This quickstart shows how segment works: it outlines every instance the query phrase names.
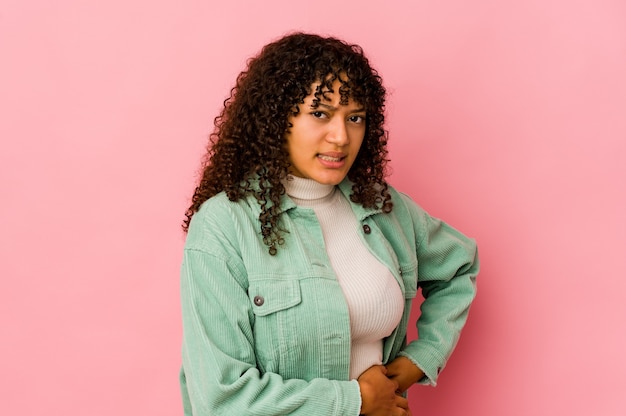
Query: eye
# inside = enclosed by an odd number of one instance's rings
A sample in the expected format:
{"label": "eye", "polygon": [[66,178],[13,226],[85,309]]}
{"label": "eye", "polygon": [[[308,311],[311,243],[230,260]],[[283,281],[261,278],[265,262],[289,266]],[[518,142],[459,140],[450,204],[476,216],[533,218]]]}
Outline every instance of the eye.
{"label": "eye", "polygon": [[364,122],[365,120],[365,116],[361,115],[353,115],[348,118],[348,120],[351,122],[356,124],[360,124]]}
{"label": "eye", "polygon": [[318,118],[325,118],[326,116],[326,114],[324,112],[320,111],[313,111],[310,113],[313,117]]}

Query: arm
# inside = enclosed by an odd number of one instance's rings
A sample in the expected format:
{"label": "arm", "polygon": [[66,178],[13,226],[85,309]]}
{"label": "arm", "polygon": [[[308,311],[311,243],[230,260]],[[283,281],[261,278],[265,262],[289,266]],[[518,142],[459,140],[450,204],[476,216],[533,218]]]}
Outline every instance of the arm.
{"label": "arm", "polygon": [[407,204],[411,212],[416,234],[418,265],[418,282],[422,290],[424,301],[421,306],[421,313],[417,323],[418,339],[406,346],[400,355],[409,359],[425,375],[418,381],[422,383],[436,385],[437,377],[446,364],[456,345],[463,327],[466,321],[470,306],[476,294],[476,278],[479,268],[479,264],[475,242],[443,222],[430,216],[410,201]]}

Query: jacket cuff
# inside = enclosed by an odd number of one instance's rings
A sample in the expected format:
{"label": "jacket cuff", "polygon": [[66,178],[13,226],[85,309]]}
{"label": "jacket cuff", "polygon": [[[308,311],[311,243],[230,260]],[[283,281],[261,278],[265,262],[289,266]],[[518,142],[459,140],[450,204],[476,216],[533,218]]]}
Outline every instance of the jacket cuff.
{"label": "jacket cuff", "polygon": [[361,405],[362,405],[360,390],[357,380],[352,380],[348,383],[344,382],[345,381],[334,382],[337,395],[337,406],[335,414],[338,416],[350,415],[357,416],[360,414]]}
{"label": "jacket cuff", "polygon": [[447,360],[439,354],[439,353],[423,343],[421,345],[418,339],[410,344],[402,351],[397,355],[406,357],[424,372],[425,376],[417,382],[420,384],[436,386],[438,377],[445,366]]}

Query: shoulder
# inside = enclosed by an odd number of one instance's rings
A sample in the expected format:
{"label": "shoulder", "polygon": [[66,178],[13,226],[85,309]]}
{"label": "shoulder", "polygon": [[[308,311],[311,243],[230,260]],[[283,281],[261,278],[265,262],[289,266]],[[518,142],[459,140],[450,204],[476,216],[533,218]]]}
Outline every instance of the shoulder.
{"label": "shoulder", "polygon": [[[394,205],[392,212],[399,218],[398,221],[405,230],[411,227],[418,249],[423,250],[431,250],[435,247],[434,252],[443,252],[454,249],[451,247],[461,247],[471,253],[475,250],[476,243],[474,239],[468,237],[446,222],[436,216],[431,215],[419,205],[408,195],[394,189],[390,191]],[[441,249],[445,246],[449,246],[447,249]]]}
{"label": "shoulder", "polygon": [[448,226],[442,220],[431,215],[408,194],[397,190],[393,187],[389,186],[389,192],[392,198],[393,206],[391,213],[386,214],[391,222],[395,223],[402,231],[407,238],[414,241],[418,245],[432,233],[443,226]]}
{"label": "shoulder", "polygon": [[230,220],[242,217],[257,217],[259,212],[259,207],[253,197],[245,197],[235,201],[230,200],[224,192],[220,192],[204,202],[196,213],[192,218],[192,222],[200,222],[221,224],[226,220]]}
{"label": "shoulder", "polygon": [[427,212],[417,203],[416,203],[412,197],[407,194],[396,189],[396,188],[388,184],[388,190],[393,204],[393,208],[391,212],[392,215],[403,217],[408,217],[413,221],[424,221],[428,216]]}
{"label": "shoulder", "polygon": [[233,245],[243,229],[251,227],[255,229],[258,218],[258,210],[249,199],[243,198],[237,201],[231,201],[223,191],[205,201],[191,219],[185,245],[186,249],[194,249],[204,251],[212,251],[227,245]]}

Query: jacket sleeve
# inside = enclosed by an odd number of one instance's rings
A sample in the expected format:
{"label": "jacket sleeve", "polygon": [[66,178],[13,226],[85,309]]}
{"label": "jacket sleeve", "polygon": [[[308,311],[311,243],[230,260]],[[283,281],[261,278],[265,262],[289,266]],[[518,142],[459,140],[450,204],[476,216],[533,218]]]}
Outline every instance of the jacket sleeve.
{"label": "jacket sleeve", "polygon": [[476,294],[476,279],[479,269],[479,264],[476,244],[474,240],[467,237],[440,220],[432,217],[411,201],[407,201],[412,217],[415,230],[418,264],[418,283],[421,288],[424,300],[421,306],[421,313],[417,323],[418,339],[408,344],[400,354],[409,358],[424,371],[425,376],[419,383],[436,385],[438,375],[444,368],[458,341],[462,329],[466,322],[470,306]]}
{"label": "jacket sleeve", "polygon": [[[220,216],[206,223],[206,218],[194,217],[190,229],[181,269],[181,295],[183,326],[183,367],[181,373],[181,384],[186,415],[202,416],[215,415],[338,415],[358,415],[361,403],[359,388],[357,381],[341,381],[318,378],[308,381],[296,379],[284,379],[278,374],[269,372],[261,374],[256,365],[253,325],[254,318],[245,286],[247,281],[246,272],[241,260],[226,238],[220,237],[228,227]],[[214,247],[208,251],[202,247]]]}

